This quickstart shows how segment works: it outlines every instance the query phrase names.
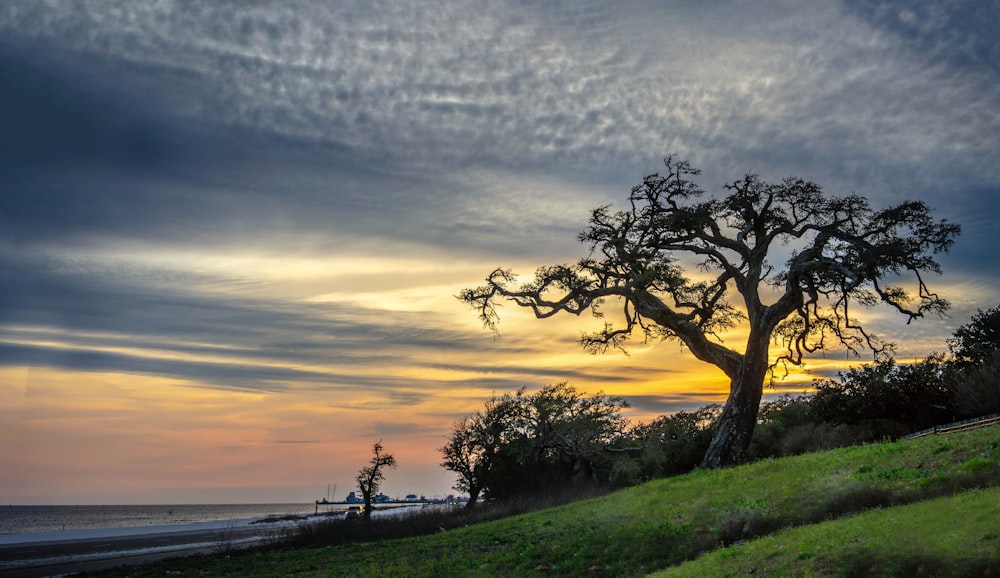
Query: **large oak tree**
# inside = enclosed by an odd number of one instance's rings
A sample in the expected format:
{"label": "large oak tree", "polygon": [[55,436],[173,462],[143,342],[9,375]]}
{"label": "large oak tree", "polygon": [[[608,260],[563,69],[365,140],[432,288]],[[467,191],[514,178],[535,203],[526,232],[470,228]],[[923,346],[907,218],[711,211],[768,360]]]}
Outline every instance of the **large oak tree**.
{"label": "large oak tree", "polygon": [[[541,267],[532,281],[517,286],[517,276],[510,269],[495,269],[481,287],[465,290],[458,297],[473,306],[487,326],[496,330],[499,302],[508,300],[531,310],[537,318],[590,311],[601,318],[608,298],[620,305],[621,319],[581,338],[582,345],[596,352],[619,347],[638,329],[648,339],[675,339],[683,343],[697,359],[715,365],[730,378],[730,393],[702,466],[716,467],[740,463],[746,458],[766,377],[778,362],[801,364],[804,354],[830,347],[834,342],[853,351],[872,350],[877,357],[891,346],[866,329],[855,314],[855,305],[870,307],[882,302],[911,320],[930,312],[942,313],[949,303],[930,291],[924,280],[928,272],[941,273],[933,255],[949,249],[960,230],[958,225],[933,219],[923,201],[909,201],[877,210],[861,195],[827,196],[817,184],[793,177],[770,184],[751,174],[726,186],[722,198],[707,198],[690,178],[699,173],[688,162],[666,158],[664,174],[651,174],[632,190],[624,211],[605,206],[595,209],[580,240],[590,246],[590,255],[574,264]],[[747,337],[742,349],[729,347],[718,338],[718,332],[743,324]],[[771,358],[769,346],[774,338],[784,344],[782,353]],[[740,303],[729,301],[735,293]]]}

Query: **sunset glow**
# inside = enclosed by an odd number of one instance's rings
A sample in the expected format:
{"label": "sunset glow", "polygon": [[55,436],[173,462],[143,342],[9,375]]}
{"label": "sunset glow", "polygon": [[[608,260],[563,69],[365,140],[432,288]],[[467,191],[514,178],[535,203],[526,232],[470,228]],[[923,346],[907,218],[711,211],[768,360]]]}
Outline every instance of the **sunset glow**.
{"label": "sunset glow", "polygon": [[[698,361],[678,343],[632,340],[627,349],[594,356],[579,346],[579,336],[603,323],[588,314],[539,320],[512,304],[503,307],[497,334],[454,296],[504,266],[529,279],[537,267],[584,258],[589,248],[577,240],[593,207],[626,204],[629,189],[674,153],[704,170],[697,182],[711,195],[750,171],[772,181],[794,174],[819,183],[829,195],[863,194],[877,207],[918,198],[964,230],[928,286],[953,302],[950,316],[912,322],[885,307],[858,311],[863,322],[897,345],[901,363],[947,350],[946,339],[977,310],[1000,304],[997,222],[1000,218],[1000,101],[996,33],[960,7],[896,12],[839,2],[695,4],[673,2],[458,3],[276,2],[43,2],[10,0],[0,7],[0,170],[0,503],[25,504],[310,502],[335,485],[342,500],[378,439],[398,459],[383,488],[388,495],[455,493],[438,451],[453,421],[481,408],[489,396],[561,382],[626,398],[635,422],[726,400],[728,381],[720,370]],[[765,399],[807,391],[813,381],[867,360],[836,349],[812,356],[765,391]],[[740,350],[746,327],[720,334],[726,345]],[[621,307],[610,301],[603,309],[612,320]]]}

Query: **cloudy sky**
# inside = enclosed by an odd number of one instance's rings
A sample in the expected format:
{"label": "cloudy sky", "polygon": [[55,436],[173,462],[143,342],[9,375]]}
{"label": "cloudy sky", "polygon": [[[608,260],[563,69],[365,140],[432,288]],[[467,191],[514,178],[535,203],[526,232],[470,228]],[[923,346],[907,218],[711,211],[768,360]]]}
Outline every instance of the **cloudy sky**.
{"label": "cloudy sky", "polygon": [[[945,339],[977,309],[1000,304],[1000,272],[995,255],[1000,191],[1000,9],[981,1],[558,1],[262,0],[258,1],[4,0],[0,10],[0,503],[220,502],[307,501],[324,496],[329,483],[343,496],[379,438],[401,463],[383,487],[388,494],[448,494],[454,478],[436,464],[450,422],[481,407],[490,394],[560,382],[626,396],[637,420],[718,400],[727,386],[720,372],[696,362],[676,345],[634,346],[629,355],[590,356],[575,343],[587,319],[537,321],[506,307],[498,339],[454,295],[501,264],[525,272],[585,255],[576,239],[593,207],[623,201],[630,187],[674,153],[703,169],[699,182],[710,193],[751,171],[773,181],[793,174],[820,183],[831,195],[859,192],[878,206],[920,198],[964,231],[931,286],[953,302],[951,317],[906,324],[876,308],[867,318],[910,359],[946,349]],[[810,369],[823,375],[852,362],[836,352],[811,360]],[[809,376],[793,376],[779,388],[801,391]]]}

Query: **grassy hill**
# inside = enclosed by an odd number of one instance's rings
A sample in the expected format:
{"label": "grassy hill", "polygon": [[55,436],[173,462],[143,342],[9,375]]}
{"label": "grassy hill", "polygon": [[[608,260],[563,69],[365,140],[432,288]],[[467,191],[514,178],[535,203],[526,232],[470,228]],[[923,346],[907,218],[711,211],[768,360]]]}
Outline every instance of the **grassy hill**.
{"label": "grassy hill", "polygon": [[654,574],[658,578],[688,576],[856,576],[1000,576],[1000,521],[998,509],[1000,502],[1000,487],[983,490],[971,490],[954,497],[940,498],[887,509],[869,510],[855,516],[780,531],[772,535],[714,551],[698,559]]}
{"label": "grassy hill", "polygon": [[262,552],[166,561],[118,573],[131,576],[162,576],[170,573],[209,576],[510,576],[519,575],[594,576],[635,576],[665,570],[664,575],[704,576],[745,575],[862,576],[903,574],[945,576],[994,575],[1000,572],[1000,430],[992,427],[970,432],[891,443],[869,445],[756,463],[720,471],[700,471],[623,490],[603,497],[425,537],[313,549]]}

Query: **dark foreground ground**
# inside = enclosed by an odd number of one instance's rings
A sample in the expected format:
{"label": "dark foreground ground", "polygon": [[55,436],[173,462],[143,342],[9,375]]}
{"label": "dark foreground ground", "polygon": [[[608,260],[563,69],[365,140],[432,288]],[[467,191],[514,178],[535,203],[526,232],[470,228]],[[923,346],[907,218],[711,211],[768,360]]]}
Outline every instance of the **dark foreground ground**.
{"label": "dark foreground ground", "polygon": [[57,576],[104,569],[125,564],[137,564],[164,558],[202,553],[214,553],[254,545],[275,535],[277,529],[264,524],[220,529],[191,530],[132,535],[117,537],[99,537],[53,541],[0,544],[0,578],[36,578],[48,576]]}

